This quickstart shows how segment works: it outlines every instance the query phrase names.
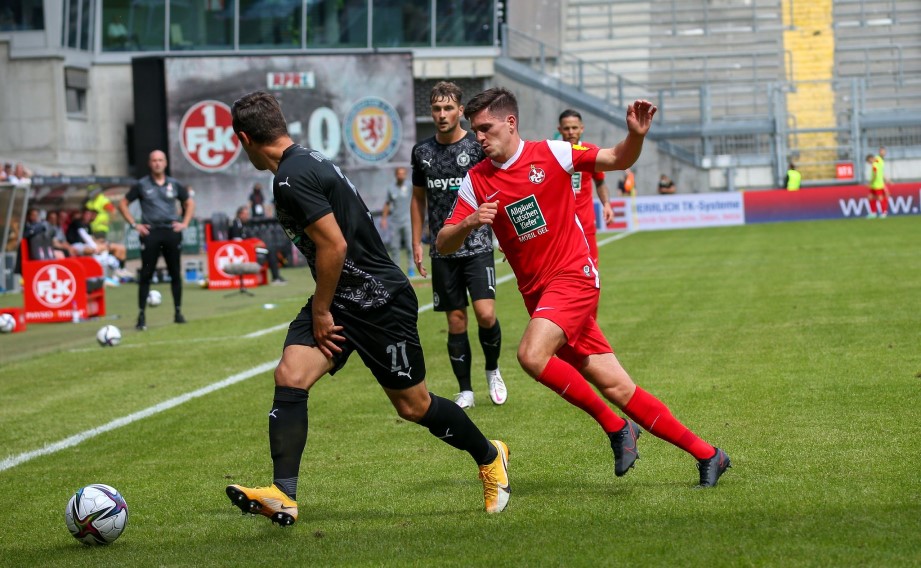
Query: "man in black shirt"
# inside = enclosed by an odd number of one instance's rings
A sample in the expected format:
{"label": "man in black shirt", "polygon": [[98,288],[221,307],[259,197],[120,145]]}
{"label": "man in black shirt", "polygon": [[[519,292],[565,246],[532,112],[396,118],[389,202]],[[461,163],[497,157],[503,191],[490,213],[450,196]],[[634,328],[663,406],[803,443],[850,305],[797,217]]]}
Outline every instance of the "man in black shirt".
{"label": "man in black shirt", "polygon": [[[486,376],[490,399],[498,406],[507,401],[507,389],[500,372],[498,363],[501,346],[501,329],[495,311],[496,284],[492,232],[486,225],[471,231],[460,249],[450,254],[442,254],[430,246],[434,310],[446,313],[448,328],[447,352],[460,390],[454,401],[462,408],[474,407],[474,395],[471,378],[472,354],[468,334],[468,291],[478,325],[478,338],[484,354]],[[412,150],[413,201],[411,206],[414,260],[420,275],[427,276],[422,260],[422,226],[427,210],[430,233],[434,239],[453,210],[460,184],[468,170],[484,158],[483,150],[473,135],[462,128],[460,122],[463,110],[461,89],[454,83],[442,81],[433,86],[430,95],[430,111],[437,130],[435,135],[415,145]]]}
{"label": "man in black shirt", "polygon": [[[232,240],[241,240],[253,237],[250,228],[248,224],[250,220],[250,210],[247,206],[242,206],[237,209],[235,218],[232,220],[228,232],[228,238]],[[284,285],[288,282],[280,276],[277,251],[271,249],[268,244],[263,241],[263,245],[266,253],[265,255],[272,278],[271,285]]]}
{"label": "man in black shirt", "polygon": [[343,367],[351,354],[356,351],[386,393],[401,418],[421,425],[447,444],[468,452],[479,466],[487,512],[501,512],[506,506],[510,493],[507,470],[508,448],[501,440],[488,441],[467,415],[451,401],[428,392],[425,382],[425,364],[417,329],[418,301],[408,278],[389,256],[367,208],[353,184],[336,165],[319,153],[294,144],[287,132],[287,126],[278,102],[270,94],[257,91],[235,101],[232,109],[233,128],[253,165],[259,170],[270,170],[275,176],[273,184],[276,215],[285,232],[306,259],[316,284],[314,294],[289,326],[281,361],[274,372],[275,393],[268,424],[273,468],[273,485],[255,489],[232,484],[225,489],[232,502],[245,512],[259,513],[284,526],[297,520],[296,490],[300,463],[308,433],[307,410],[308,391],[325,373],[333,374]]}
{"label": "man in black shirt", "polygon": [[[140,238],[142,265],[138,290],[139,314],[135,329],[146,330],[145,310],[151,282],[159,255],[163,255],[171,281],[171,289],[175,310],[174,323],[186,323],[185,318],[181,312],[182,280],[180,269],[180,260],[182,241],[182,231],[187,228],[194,214],[194,202],[187,188],[177,180],[166,174],[167,162],[165,153],[155,149],[149,156],[150,174],[140,179],[119,202],[118,209],[131,227],[137,230]],[[137,223],[129,211],[129,203],[140,199],[143,223]],[[177,211],[176,201],[182,205],[182,218]]]}

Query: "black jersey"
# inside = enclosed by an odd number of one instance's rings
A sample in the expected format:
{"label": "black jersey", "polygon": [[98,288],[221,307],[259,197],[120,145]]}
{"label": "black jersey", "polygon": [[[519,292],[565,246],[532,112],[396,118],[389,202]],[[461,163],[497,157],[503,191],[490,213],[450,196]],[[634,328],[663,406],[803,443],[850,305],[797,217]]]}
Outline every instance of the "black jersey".
{"label": "black jersey", "polygon": [[[411,160],[413,185],[426,188],[430,234],[433,241],[452,212],[457,199],[457,192],[468,170],[485,157],[481,147],[471,132],[467,132],[466,136],[457,142],[449,145],[439,144],[433,136],[413,146]],[[485,225],[472,231],[458,250],[450,255],[439,254],[434,246],[430,247],[430,255],[434,258],[457,257],[465,257],[492,251],[492,236],[489,227]]]}
{"label": "black jersey", "polygon": [[403,271],[392,262],[382,241],[368,209],[354,186],[336,165],[319,153],[294,144],[283,153],[273,184],[276,212],[279,221],[288,236],[305,257],[316,281],[316,245],[304,231],[307,226],[329,213],[333,214],[348,246],[342,271],[333,299],[333,304],[344,310],[366,310],[380,307],[388,303],[396,292],[410,284]]}

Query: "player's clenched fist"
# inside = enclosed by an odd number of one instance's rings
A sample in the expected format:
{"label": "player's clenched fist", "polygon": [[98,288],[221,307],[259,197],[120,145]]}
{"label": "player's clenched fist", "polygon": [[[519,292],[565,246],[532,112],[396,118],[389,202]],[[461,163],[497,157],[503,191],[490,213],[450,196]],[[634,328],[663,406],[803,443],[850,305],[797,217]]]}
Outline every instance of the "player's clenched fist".
{"label": "player's clenched fist", "polygon": [[498,202],[483,202],[479,207],[477,211],[470,215],[467,219],[470,224],[474,227],[478,227],[484,225],[491,225],[495,219],[498,209]]}

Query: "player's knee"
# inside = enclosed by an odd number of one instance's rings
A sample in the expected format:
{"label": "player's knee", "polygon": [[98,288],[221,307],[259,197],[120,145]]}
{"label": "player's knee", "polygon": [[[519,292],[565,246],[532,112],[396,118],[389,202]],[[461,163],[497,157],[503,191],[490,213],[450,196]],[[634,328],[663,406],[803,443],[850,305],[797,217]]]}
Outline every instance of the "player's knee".
{"label": "player's knee", "polygon": [[304,388],[307,382],[307,373],[288,363],[283,359],[274,370],[274,378],[276,386],[299,388]]}
{"label": "player's knee", "polygon": [[425,416],[427,409],[427,405],[423,405],[414,400],[401,400],[394,402],[394,407],[399,417],[407,421],[415,423],[419,422]]}
{"label": "player's knee", "polygon": [[523,343],[519,345],[517,353],[518,362],[525,371],[532,377],[537,378],[543,370],[547,363],[549,358],[533,345]]}

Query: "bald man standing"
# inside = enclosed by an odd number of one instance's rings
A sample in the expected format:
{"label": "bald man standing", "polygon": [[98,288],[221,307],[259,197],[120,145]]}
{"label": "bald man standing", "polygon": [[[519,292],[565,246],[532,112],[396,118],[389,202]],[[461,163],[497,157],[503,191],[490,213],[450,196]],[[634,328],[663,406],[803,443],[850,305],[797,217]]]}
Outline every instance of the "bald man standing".
{"label": "bald man standing", "polygon": [[[132,228],[137,230],[140,238],[142,265],[138,293],[139,312],[136,329],[140,331],[146,330],[145,308],[152,278],[160,254],[164,258],[171,281],[171,290],[175,309],[174,323],[186,323],[181,310],[182,286],[180,263],[183,230],[188,227],[194,213],[195,206],[187,188],[176,179],[166,175],[167,159],[163,151],[155,150],[150,153],[148,163],[150,174],[140,179],[118,204],[119,211]],[[141,223],[134,219],[129,210],[129,203],[140,199],[142,218]]]}

